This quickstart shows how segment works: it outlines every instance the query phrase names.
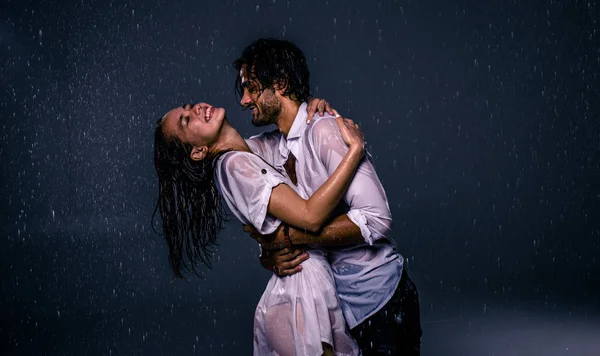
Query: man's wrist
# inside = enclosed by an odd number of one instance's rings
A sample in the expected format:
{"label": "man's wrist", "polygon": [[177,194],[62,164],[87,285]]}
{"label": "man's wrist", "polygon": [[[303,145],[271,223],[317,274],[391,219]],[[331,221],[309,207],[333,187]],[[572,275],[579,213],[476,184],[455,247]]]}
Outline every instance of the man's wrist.
{"label": "man's wrist", "polygon": [[290,227],[289,233],[289,237],[292,245],[301,245],[309,243],[311,241],[307,241],[306,236],[306,230],[302,230],[294,228],[295,227]]}
{"label": "man's wrist", "polygon": [[295,245],[301,245],[306,243],[305,238],[305,231],[297,229],[288,225],[285,225],[280,233],[283,235],[283,240],[280,234],[276,241],[261,244],[261,247],[266,250],[277,250],[281,249]]}

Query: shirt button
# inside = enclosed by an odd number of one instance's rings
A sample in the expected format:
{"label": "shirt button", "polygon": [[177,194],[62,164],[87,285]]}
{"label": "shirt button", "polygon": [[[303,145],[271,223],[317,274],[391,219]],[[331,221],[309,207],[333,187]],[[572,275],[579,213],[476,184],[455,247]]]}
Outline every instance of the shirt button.
{"label": "shirt button", "polygon": [[266,174],[267,173],[266,169],[263,168],[261,171],[262,174]]}

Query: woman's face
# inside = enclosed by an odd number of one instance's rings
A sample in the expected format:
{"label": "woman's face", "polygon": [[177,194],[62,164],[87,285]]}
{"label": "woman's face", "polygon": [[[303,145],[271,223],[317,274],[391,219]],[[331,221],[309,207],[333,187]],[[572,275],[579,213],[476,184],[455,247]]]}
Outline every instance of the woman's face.
{"label": "woman's face", "polygon": [[225,117],[225,109],[214,107],[206,103],[200,103],[193,105],[189,104],[170,110],[163,118],[163,128],[165,135],[178,138],[182,142],[190,145],[193,147],[212,146],[217,140]]}

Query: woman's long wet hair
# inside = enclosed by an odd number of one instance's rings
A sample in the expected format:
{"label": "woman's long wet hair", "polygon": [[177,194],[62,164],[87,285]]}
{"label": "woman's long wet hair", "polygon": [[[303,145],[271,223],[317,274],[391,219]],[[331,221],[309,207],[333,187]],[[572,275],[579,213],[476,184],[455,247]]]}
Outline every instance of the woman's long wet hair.
{"label": "woman's long wet hair", "polygon": [[[302,102],[306,101],[311,96],[310,83],[310,75],[304,54],[298,47],[289,41],[270,38],[262,38],[255,41],[246,47],[239,58],[232,63],[238,73],[243,65],[247,65],[248,76],[251,80],[255,80],[259,83],[262,90],[272,88],[276,84],[281,88],[286,87],[282,96],[287,96],[297,101]],[[238,74],[235,86],[239,100],[243,95],[244,89],[241,82],[241,78]]]}
{"label": "woman's long wet hair", "polygon": [[225,211],[218,191],[214,181],[214,163],[218,157],[207,157],[199,162],[191,159],[190,154],[192,147],[183,143],[176,137],[168,137],[163,130],[163,119],[157,122],[154,135],[154,163],[159,182],[159,193],[157,205],[153,215],[153,221],[157,210],[161,216],[163,234],[169,249],[169,262],[176,276],[184,279],[182,271],[190,271],[199,275],[198,267],[201,263],[211,269],[212,247],[217,246],[216,239],[218,232],[222,229],[225,218]]}

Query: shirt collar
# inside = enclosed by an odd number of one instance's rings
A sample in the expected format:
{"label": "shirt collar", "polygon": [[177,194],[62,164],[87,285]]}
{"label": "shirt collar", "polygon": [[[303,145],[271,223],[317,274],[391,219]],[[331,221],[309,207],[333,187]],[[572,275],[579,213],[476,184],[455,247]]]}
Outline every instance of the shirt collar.
{"label": "shirt collar", "polygon": [[284,161],[287,160],[288,155],[291,147],[290,147],[289,143],[293,142],[300,138],[303,133],[306,129],[308,125],[306,124],[307,116],[308,116],[306,108],[307,108],[307,103],[303,102],[299,108],[296,116],[288,133],[287,138],[283,135],[281,135],[279,145],[279,152]]}
{"label": "shirt collar", "polygon": [[298,112],[287,136],[287,140],[295,139],[299,138],[306,128],[307,126],[306,122],[307,118],[307,103],[305,102],[300,105]]}

